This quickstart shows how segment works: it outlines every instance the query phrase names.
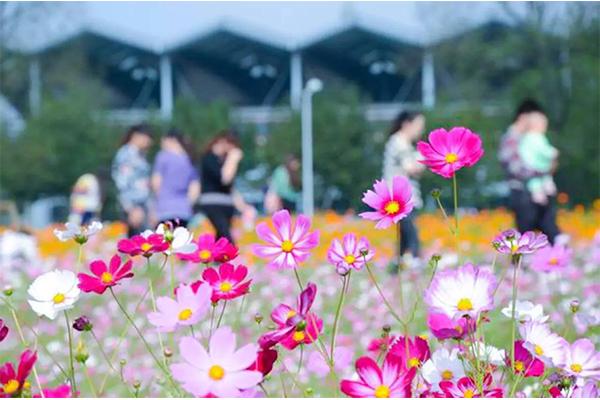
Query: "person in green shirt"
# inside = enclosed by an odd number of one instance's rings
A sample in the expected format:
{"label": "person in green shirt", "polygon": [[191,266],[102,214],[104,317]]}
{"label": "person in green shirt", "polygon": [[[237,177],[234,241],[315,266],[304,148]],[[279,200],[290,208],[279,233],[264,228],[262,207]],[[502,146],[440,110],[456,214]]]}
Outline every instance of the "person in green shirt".
{"label": "person in green shirt", "polygon": [[299,159],[296,155],[288,154],[285,158],[285,162],[276,168],[271,176],[269,186],[265,200],[265,209],[269,214],[281,209],[286,209],[291,212],[295,212],[300,195],[301,187],[300,168],[301,164]]}

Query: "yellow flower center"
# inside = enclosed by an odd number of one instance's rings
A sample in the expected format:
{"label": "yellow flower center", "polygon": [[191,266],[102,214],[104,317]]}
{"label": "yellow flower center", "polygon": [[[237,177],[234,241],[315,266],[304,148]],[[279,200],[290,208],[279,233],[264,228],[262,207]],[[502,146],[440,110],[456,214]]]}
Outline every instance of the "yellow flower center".
{"label": "yellow flower center", "polygon": [[445,157],[445,161],[450,164],[451,164],[455,163],[458,159],[458,157],[456,153],[448,153]]}
{"label": "yellow flower center", "polygon": [[18,381],[14,379],[10,379],[7,383],[3,385],[3,389],[6,394],[10,395],[16,392],[19,388],[19,383]]}
{"label": "yellow flower center", "polygon": [[414,357],[413,357],[409,359],[408,364],[409,368],[418,367],[420,366],[420,361],[418,358]]}
{"label": "yellow flower center", "polygon": [[519,249],[519,247],[518,243],[514,242],[512,242],[511,245],[511,252],[513,253],[517,253]]}
{"label": "yellow flower center", "polygon": [[389,215],[393,215],[399,212],[400,208],[400,206],[398,202],[394,200],[392,200],[388,202],[384,207],[385,212]]}
{"label": "yellow flower center", "polygon": [[217,365],[213,365],[209,370],[208,374],[211,379],[218,381],[222,379],[223,379],[224,375],[225,375],[225,371],[221,366]]}
{"label": "yellow flower center", "polygon": [[297,342],[303,341],[305,338],[305,333],[301,331],[295,331],[293,335],[293,340]]}
{"label": "yellow flower center", "polygon": [[282,251],[283,251],[288,253],[292,251],[294,247],[292,242],[288,240],[286,240],[282,242],[281,247]]}
{"label": "yellow flower center", "polygon": [[515,370],[518,372],[522,372],[524,369],[524,365],[522,361],[515,361]]}
{"label": "yellow flower center", "polygon": [[583,369],[581,364],[574,363],[573,365],[572,363],[570,367],[572,371],[576,373],[580,373],[582,370]]}
{"label": "yellow flower center", "polygon": [[65,300],[65,295],[61,293],[57,293],[53,298],[52,301],[53,299],[54,304],[60,304],[64,302]]}
{"label": "yellow flower center", "polygon": [[188,308],[186,308],[179,313],[178,317],[180,321],[185,321],[189,319],[192,315],[192,310]]}
{"label": "yellow flower center", "polygon": [[549,259],[549,264],[554,266],[558,265],[558,259],[556,257]]}
{"label": "yellow flower center", "polygon": [[210,259],[212,255],[211,251],[204,249],[199,252],[199,256],[201,260],[208,260]]}
{"label": "yellow flower center", "polygon": [[446,381],[453,379],[454,376],[452,371],[448,370],[444,370],[441,374],[442,379]]}
{"label": "yellow flower center", "polygon": [[540,356],[544,355],[544,352],[541,346],[537,345],[534,346],[534,351],[536,355]]}
{"label": "yellow flower center", "polygon": [[289,310],[286,316],[287,318],[288,319],[293,317],[297,314],[295,310]]}
{"label": "yellow flower center", "polygon": [[460,311],[468,311],[473,310],[473,306],[471,300],[467,298],[461,298],[458,303],[457,305],[457,309]]}
{"label": "yellow flower center", "polygon": [[112,282],[113,280],[113,275],[109,272],[106,271],[101,274],[101,282],[105,284],[108,284]]}
{"label": "yellow flower center", "polygon": [[390,389],[388,386],[384,385],[380,385],[375,389],[375,393],[374,394],[376,398],[389,398],[390,396]]}
{"label": "yellow flower center", "polygon": [[224,292],[228,292],[232,289],[233,285],[229,282],[225,281],[221,283],[219,287],[220,291]]}
{"label": "yellow flower center", "polygon": [[147,252],[152,249],[153,246],[149,243],[145,242],[147,243],[143,243],[141,246],[142,251]]}
{"label": "yellow flower center", "polygon": [[356,261],[356,257],[354,255],[350,254],[344,257],[345,262],[348,264],[352,264]]}
{"label": "yellow flower center", "polygon": [[474,393],[473,390],[469,389],[467,389],[463,394],[464,398],[472,398],[474,397]]}

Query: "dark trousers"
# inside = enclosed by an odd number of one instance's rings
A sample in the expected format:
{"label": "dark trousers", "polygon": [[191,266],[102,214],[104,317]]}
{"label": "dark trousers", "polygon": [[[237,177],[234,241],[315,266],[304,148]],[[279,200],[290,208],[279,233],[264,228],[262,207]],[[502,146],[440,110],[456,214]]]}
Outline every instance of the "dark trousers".
{"label": "dark trousers", "polygon": [[215,229],[217,238],[225,237],[232,243],[234,243],[231,234],[232,219],[234,214],[234,206],[218,205],[202,205],[201,210],[207,217]]}
{"label": "dark trousers", "polygon": [[555,197],[549,197],[547,205],[541,205],[533,202],[530,193],[526,190],[522,190],[512,189],[510,196],[510,206],[515,215],[515,218],[518,231],[522,233],[533,230],[539,230],[547,235],[549,241],[553,244],[555,237],[561,233],[556,223],[556,214]]}
{"label": "dark trousers", "polygon": [[414,223],[414,218],[412,214],[405,218],[400,221],[400,231],[401,235],[400,240],[400,255],[404,255],[406,252],[410,252],[414,257],[418,257],[420,250],[420,246],[417,228]]}

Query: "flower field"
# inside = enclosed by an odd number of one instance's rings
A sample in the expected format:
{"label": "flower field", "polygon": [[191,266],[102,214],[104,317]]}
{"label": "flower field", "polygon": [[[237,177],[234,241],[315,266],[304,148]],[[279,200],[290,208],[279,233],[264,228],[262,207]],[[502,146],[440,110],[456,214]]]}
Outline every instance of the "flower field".
{"label": "flower field", "polygon": [[[551,245],[541,232],[515,232],[510,215],[504,209],[448,216],[441,212],[421,214],[416,219],[424,247],[423,260],[396,260],[397,223],[413,211],[410,182],[397,176],[390,182],[376,181],[362,201],[372,209],[357,216],[325,213],[312,219],[283,210],[257,222],[237,221],[234,234],[240,238],[236,246],[224,239],[216,239],[206,224],[191,230],[163,225],[127,239],[119,223],[81,227],[69,224],[36,233],[38,255],[27,261],[16,258],[2,267],[0,397],[341,397],[597,397],[600,368],[600,209],[559,211],[559,224],[564,233]],[[474,165],[484,152],[477,136],[462,127],[438,132],[420,147],[430,169],[457,185],[456,174],[462,168]]]}

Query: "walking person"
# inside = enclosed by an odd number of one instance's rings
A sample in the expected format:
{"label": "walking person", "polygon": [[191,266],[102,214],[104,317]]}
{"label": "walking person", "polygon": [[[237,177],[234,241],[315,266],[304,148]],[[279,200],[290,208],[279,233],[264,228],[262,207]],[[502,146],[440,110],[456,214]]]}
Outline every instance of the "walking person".
{"label": "walking person", "polygon": [[157,220],[161,223],[170,223],[171,227],[186,226],[193,215],[193,206],[198,199],[200,192],[200,184],[197,173],[187,149],[188,147],[184,137],[179,131],[172,129],[161,139],[161,149],[155,159],[151,181],[152,188],[155,195],[154,212]]}
{"label": "walking person", "polygon": [[118,201],[123,211],[128,229],[128,237],[140,233],[147,227],[148,215],[148,202],[150,194],[150,165],[146,159],[146,154],[153,142],[151,130],[146,124],[131,126],[125,134],[122,143],[113,160],[112,167],[112,177],[118,192]]}
{"label": "walking person", "polygon": [[[535,100],[525,98],[517,108],[513,122],[502,137],[499,148],[498,157],[505,171],[510,190],[509,205],[514,214],[517,228],[520,232],[538,229],[548,236],[549,241],[553,243],[556,236],[561,233],[556,223],[555,195],[549,190],[548,195],[540,196],[540,191],[534,194],[529,190],[533,187],[535,193],[536,180],[542,179],[548,182],[548,175],[552,175],[557,166],[557,160],[554,156],[549,168],[535,169],[535,163],[529,163],[521,157],[528,151],[521,144],[526,134],[532,134],[536,131],[541,131],[545,134],[547,123],[547,118],[543,109]],[[539,200],[544,196],[546,200]]]}
{"label": "walking person", "polygon": [[301,164],[298,156],[289,153],[285,158],[285,162],[276,168],[271,176],[269,187],[265,199],[265,210],[270,214],[281,209],[286,209],[291,212],[295,212],[297,208],[297,204],[299,200],[301,191],[301,183],[300,170]]}
{"label": "walking person", "polygon": [[[383,165],[383,176],[386,182],[391,182],[394,176],[404,176],[410,180],[412,187],[412,198],[416,209],[422,208],[423,204],[418,180],[424,169],[424,165],[418,162],[419,155],[414,144],[422,135],[425,127],[425,118],[423,114],[416,112],[403,111],[396,118],[390,130],[390,135],[385,147]],[[420,243],[417,229],[414,222],[414,213],[411,214],[399,222],[400,235],[399,254],[409,266],[420,256]],[[410,254],[409,258],[404,256]]]}
{"label": "walking person", "polygon": [[70,208],[69,221],[79,225],[87,225],[94,220],[99,219],[102,206],[101,186],[98,177],[92,173],[87,173],[80,176],[73,187],[70,198]]}
{"label": "walking person", "polygon": [[236,208],[244,210],[247,206],[238,194],[233,191],[233,185],[243,154],[236,136],[232,130],[224,130],[213,138],[206,147],[200,163],[200,173],[202,188],[202,192],[199,203],[202,211],[207,217],[215,229],[217,238],[225,237],[233,243],[231,232],[232,221]]}

